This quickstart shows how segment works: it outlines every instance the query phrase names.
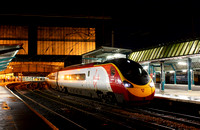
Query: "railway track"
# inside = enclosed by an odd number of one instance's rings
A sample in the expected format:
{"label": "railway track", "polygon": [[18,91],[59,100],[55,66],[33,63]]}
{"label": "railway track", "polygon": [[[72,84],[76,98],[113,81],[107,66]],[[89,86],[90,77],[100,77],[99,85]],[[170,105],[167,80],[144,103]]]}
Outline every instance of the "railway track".
{"label": "railway track", "polygon": [[180,113],[172,112],[164,110],[154,108],[146,107],[144,108],[138,108],[139,111],[140,109],[143,113],[147,113],[153,116],[158,117],[162,117],[162,119],[171,120],[171,121],[180,123],[185,124],[189,126],[193,126],[197,128],[200,128],[200,117],[193,116]]}
{"label": "railway track", "polygon": [[[169,121],[164,121],[164,122],[171,123],[170,121],[180,123],[177,125],[185,124],[189,126],[193,126],[199,128],[200,128],[200,117],[197,117],[184,114],[172,112],[161,110],[153,108],[146,107],[140,108],[132,108],[134,107],[130,108],[132,109],[122,108],[128,112],[137,113],[135,112],[143,114],[148,115],[159,118],[160,119],[164,119]],[[115,110],[118,109],[122,109],[116,106],[106,104],[102,103],[103,105],[106,105],[110,107],[115,108]],[[99,104],[101,104],[100,102],[92,101]],[[130,113],[129,113],[130,115],[132,114]],[[124,113],[126,113],[125,111]],[[91,100],[90,101],[91,103]]]}
{"label": "railway track", "polygon": [[[151,108],[140,107],[136,108],[124,108],[119,106],[107,104],[98,101],[76,96],[70,95],[66,95],[65,93],[61,93],[51,89],[47,90],[29,90],[23,91],[19,89],[20,87],[14,92],[18,95],[24,100],[30,104],[46,118],[54,124],[59,128],[63,129],[71,127],[71,128],[88,129],[92,129],[96,128],[103,129],[139,129],[143,128],[156,129],[193,129],[200,128],[199,122],[193,120],[199,120],[199,118],[184,115],[184,119],[182,114],[176,115],[172,115],[174,114]],[[69,122],[64,124],[68,124],[63,126],[62,122]],[[57,118],[51,118],[55,116]]]}

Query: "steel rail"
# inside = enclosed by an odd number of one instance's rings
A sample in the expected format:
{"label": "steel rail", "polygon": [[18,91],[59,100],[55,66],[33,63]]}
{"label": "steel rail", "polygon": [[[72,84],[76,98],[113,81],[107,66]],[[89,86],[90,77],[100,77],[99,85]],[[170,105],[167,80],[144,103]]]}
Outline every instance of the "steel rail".
{"label": "steel rail", "polygon": [[52,113],[53,113],[62,118],[68,121],[82,129],[87,130],[87,129],[73,121],[67,118],[56,112],[41,104],[32,99],[25,95],[20,92],[18,92],[20,91],[16,89],[17,92],[21,95],[28,99],[34,103],[47,110],[51,112]]}

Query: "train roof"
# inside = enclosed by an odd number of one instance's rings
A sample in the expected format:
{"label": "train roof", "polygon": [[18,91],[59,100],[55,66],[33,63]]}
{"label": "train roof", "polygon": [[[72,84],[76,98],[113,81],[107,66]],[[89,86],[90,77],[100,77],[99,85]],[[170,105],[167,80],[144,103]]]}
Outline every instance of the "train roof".
{"label": "train roof", "polygon": [[80,68],[78,69],[84,68],[93,67],[95,65],[105,64],[110,63],[119,64],[119,62],[123,63],[121,62],[125,62],[130,59],[122,58],[118,58],[120,59],[116,59],[108,60],[104,62],[97,62],[86,64],[79,64],[66,67],[60,70],[61,71],[69,70],[74,69]]}
{"label": "train roof", "polygon": [[72,69],[83,68],[92,67],[97,64],[99,63],[90,63],[88,64],[78,64],[69,66],[62,69],[59,71],[63,71]]}

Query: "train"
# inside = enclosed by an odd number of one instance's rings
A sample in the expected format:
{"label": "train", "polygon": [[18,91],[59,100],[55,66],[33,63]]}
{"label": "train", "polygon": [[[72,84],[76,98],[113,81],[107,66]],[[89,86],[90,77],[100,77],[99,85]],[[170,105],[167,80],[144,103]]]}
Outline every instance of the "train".
{"label": "train", "polygon": [[60,70],[56,72],[50,73],[47,77],[47,82],[51,88],[64,92],[71,94],[73,94],[95,98],[99,99],[106,102],[114,102],[121,103],[128,102],[147,101],[151,101],[154,97],[155,91],[155,87],[154,83],[152,79],[139,63],[133,61],[125,58],[121,58],[119,59],[114,59],[99,63],[94,63],[75,65],[69,66]]}

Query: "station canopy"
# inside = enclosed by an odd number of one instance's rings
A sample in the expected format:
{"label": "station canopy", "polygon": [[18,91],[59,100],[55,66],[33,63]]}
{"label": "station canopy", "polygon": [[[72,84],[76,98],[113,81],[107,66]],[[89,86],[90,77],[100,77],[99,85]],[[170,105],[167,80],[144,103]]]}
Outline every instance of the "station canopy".
{"label": "station canopy", "polygon": [[0,71],[2,71],[6,69],[9,64],[15,56],[20,48],[21,49],[22,49],[22,45],[14,44],[12,45],[8,44],[10,45],[6,44],[2,44],[1,46],[0,44]]}
{"label": "station canopy", "polygon": [[[192,59],[192,66],[193,70],[200,70],[200,57],[199,59],[200,53],[200,41],[198,40],[193,40],[195,41],[190,41],[186,42],[171,44],[159,46],[152,48],[136,51],[130,54],[129,59],[138,62],[143,65],[150,63],[154,65],[155,66],[159,66],[159,62],[162,61],[166,62],[165,63],[165,70],[167,71],[171,71],[175,70],[177,71],[187,69],[187,59],[190,58]],[[156,71],[160,71],[160,67],[156,68],[159,69]]]}
{"label": "station canopy", "polygon": [[82,63],[84,64],[94,62],[102,62],[110,59],[121,58],[127,58],[128,56],[132,51],[131,49],[116,48],[112,47],[107,47],[103,46],[98,49],[87,53],[86,53],[82,55]]}

